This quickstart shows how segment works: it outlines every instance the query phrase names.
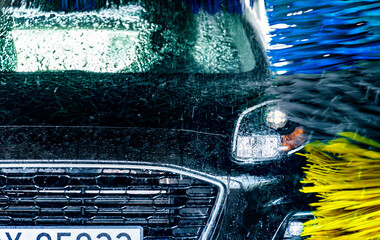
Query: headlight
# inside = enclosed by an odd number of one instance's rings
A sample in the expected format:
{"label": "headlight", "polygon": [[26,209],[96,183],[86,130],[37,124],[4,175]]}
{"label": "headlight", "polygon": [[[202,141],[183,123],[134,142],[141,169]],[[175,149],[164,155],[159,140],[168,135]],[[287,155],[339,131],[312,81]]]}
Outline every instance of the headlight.
{"label": "headlight", "polygon": [[235,128],[232,146],[232,157],[234,161],[240,164],[251,164],[279,159],[283,155],[289,155],[302,148],[306,141],[306,133],[302,126],[298,126],[287,119],[287,115],[277,106],[278,100],[271,100],[255,106],[246,110],[240,115]]}
{"label": "headlight", "polygon": [[278,149],[281,147],[281,141],[279,135],[256,135],[246,136],[239,135],[237,138],[236,157],[243,159],[257,158],[264,159],[270,159],[278,155],[279,153]]}
{"label": "headlight", "polygon": [[312,219],[314,219],[314,217],[311,212],[298,212],[294,213],[295,212],[288,214],[280,225],[275,234],[272,240],[299,240],[304,239],[304,238],[300,236],[303,230],[303,223]]}
{"label": "headlight", "polygon": [[273,107],[267,110],[266,119],[266,125],[271,128],[277,130],[275,129],[283,128],[285,125],[287,121],[286,114],[278,109],[277,109]]}

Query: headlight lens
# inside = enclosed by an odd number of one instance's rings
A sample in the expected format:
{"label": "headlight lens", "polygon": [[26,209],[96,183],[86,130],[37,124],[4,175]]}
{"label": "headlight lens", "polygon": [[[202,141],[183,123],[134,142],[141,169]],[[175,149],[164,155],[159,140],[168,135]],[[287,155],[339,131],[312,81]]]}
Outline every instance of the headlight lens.
{"label": "headlight lens", "polygon": [[277,230],[274,237],[273,236],[272,240],[301,240],[306,238],[300,236],[303,230],[303,223],[310,220],[314,219],[314,217],[311,212],[298,212],[294,213],[294,212],[287,215]]}
{"label": "headlight lens", "polygon": [[284,235],[284,239],[290,239],[298,237],[300,237],[301,234],[303,230],[303,227],[302,222],[296,221],[292,221],[294,222],[289,222],[286,228]]}
{"label": "headlight lens", "polygon": [[287,118],[287,115],[277,107],[278,100],[271,100],[248,109],[241,114],[237,122],[233,137],[232,152],[232,157],[234,161],[240,164],[253,164],[266,161],[279,159],[282,155],[291,154],[296,150],[303,147],[306,141],[306,132],[302,127],[290,122]]}
{"label": "headlight lens", "polygon": [[278,149],[281,147],[281,143],[280,136],[276,135],[255,135],[251,136],[237,136],[237,142],[236,157],[241,158],[248,159],[252,158],[269,159],[276,157],[279,153]]}

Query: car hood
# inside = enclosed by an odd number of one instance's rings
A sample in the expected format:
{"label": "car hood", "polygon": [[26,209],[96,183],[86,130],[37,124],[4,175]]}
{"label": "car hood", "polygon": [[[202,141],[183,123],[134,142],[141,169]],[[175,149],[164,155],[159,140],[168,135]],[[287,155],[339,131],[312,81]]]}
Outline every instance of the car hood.
{"label": "car hood", "polygon": [[94,163],[108,163],[111,161],[122,161],[168,164],[175,164],[197,170],[202,170],[221,169],[219,170],[227,169],[229,164],[224,160],[225,148],[224,146],[227,141],[227,137],[223,135],[209,134],[179,130],[132,128],[100,127],[44,127],[22,126],[8,126],[0,128],[2,155],[1,159],[23,160],[28,159],[36,159],[63,160],[77,163],[87,161]]}
{"label": "car hood", "polygon": [[230,134],[236,118],[239,112],[264,100],[266,85],[263,81],[264,77],[263,73],[253,71],[241,74],[178,74],[174,73],[156,74],[151,73],[129,74],[108,74],[80,72],[0,73],[0,101],[2,105],[0,116],[0,125],[87,126],[130,127],[176,129],[183,129],[223,134]]}

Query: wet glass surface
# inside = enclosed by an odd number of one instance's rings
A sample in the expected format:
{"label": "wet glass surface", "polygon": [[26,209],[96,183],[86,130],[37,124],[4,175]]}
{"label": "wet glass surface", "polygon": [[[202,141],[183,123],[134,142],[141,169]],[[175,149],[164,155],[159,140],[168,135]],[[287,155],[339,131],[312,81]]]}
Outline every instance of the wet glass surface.
{"label": "wet glass surface", "polygon": [[3,37],[0,70],[23,72],[50,71],[77,70],[95,72],[187,72],[214,73],[234,73],[251,71],[255,66],[256,61],[241,15],[222,12],[212,15],[204,11],[194,15],[185,7],[173,9],[160,8],[163,12],[156,14],[155,6],[146,6],[129,4],[102,9],[83,12],[48,11],[40,6],[39,8],[27,7],[25,2],[20,7],[3,9],[1,16],[2,28],[0,33]]}

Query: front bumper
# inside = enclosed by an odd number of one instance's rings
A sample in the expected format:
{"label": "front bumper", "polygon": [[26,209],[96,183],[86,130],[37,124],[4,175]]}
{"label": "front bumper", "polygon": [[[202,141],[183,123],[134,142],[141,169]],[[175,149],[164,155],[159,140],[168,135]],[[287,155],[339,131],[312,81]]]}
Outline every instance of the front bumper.
{"label": "front bumper", "polygon": [[128,128],[78,127],[4,126],[0,128],[0,164],[2,168],[18,167],[26,171],[37,167],[60,168],[75,168],[85,172],[89,168],[105,169],[110,168],[125,168],[132,166],[139,166],[145,169],[152,168],[167,168],[179,170],[185,175],[194,174],[217,182],[223,193],[218,199],[220,208],[214,218],[209,224],[207,236],[212,236],[216,239],[249,239],[259,236],[255,239],[269,239],[275,232],[278,225],[291,208],[294,202],[288,189],[295,188],[291,186],[284,187],[290,183],[288,178],[283,175],[274,175],[267,171],[251,170],[234,166],[228,158],[228,149],[229,141],[228,136],[194,131],[155,129]]}

